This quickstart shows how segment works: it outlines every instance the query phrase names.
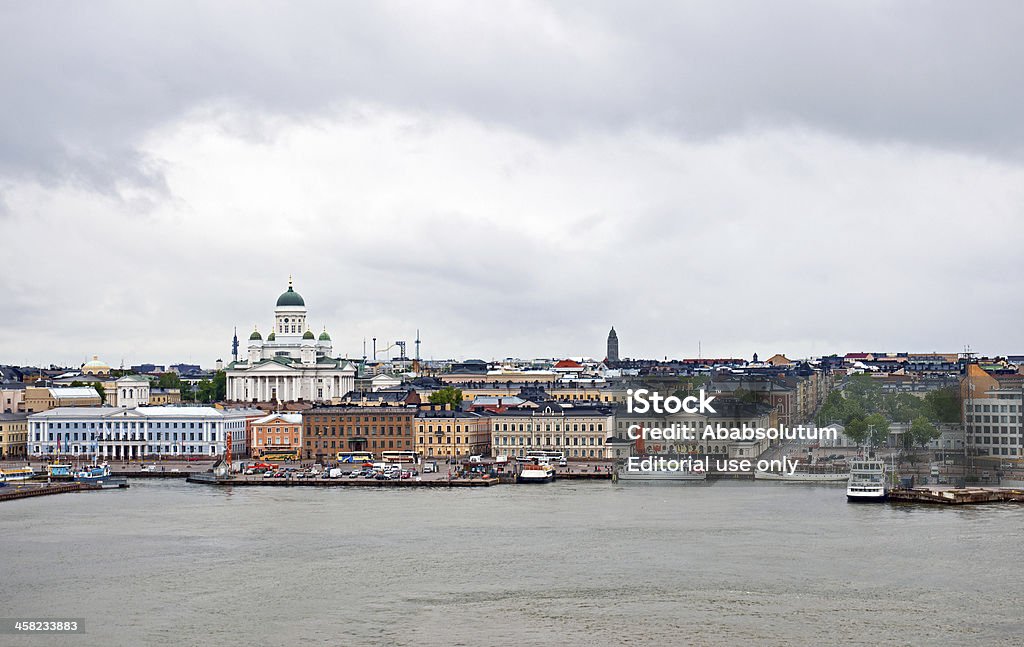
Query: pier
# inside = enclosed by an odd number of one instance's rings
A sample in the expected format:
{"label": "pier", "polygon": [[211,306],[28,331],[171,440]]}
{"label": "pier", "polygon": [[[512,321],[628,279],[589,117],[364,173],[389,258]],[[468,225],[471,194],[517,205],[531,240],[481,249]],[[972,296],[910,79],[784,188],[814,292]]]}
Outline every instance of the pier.
{"label": "pier", "polygon": [[311,478],[307,479],[267,479],[260,477],[237,476],[229,478],[218,477],[210,473],[190,474],[185,481],[189,483],[220,486],[260,486],[283,487],[488,487],[499,484],[499,478],[487,479],[443,478],[418,480],[414,479],[387,480],[338,478],[334,479]]}
{"label": "pier", "polygon": [[977,488],[919,487],[908,489],[898,488],[889,491],[888,497],[890,501],[951,505],[963,505],[993,503],[1024,503],[1024,489]]}
{"label": "pier", "polygon": [[0,489],[0,501],[6,501],[34,497],[86,491],[97,491],[103,489],[99,486],[74,482],[49,483],[28,482],[21,484],[8,486]]}

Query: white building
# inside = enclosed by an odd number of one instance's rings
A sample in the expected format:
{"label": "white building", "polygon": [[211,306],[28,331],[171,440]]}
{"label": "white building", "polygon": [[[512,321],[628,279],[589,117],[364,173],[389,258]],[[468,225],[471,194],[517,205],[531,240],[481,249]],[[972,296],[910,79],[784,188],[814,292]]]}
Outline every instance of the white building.
{"label": "white building", "polygon": [[228,400],[246,402],[299,401],[330,402],[332,398],[340,398],[354,388],[356,369],[354,364],[344,359],[332,358],[332,341],[326,329],[316,338],[307,325],[307,310],[303,299],[293,288],[290,280],[288,288],[278,299],[275,308],[273,326],[265,341],[257,328],[250,335],[246,359],[232,362],[226,368]]}
{"label": "white building", "polygon": [[97,456],[101,459],[126,459],[161,456],[215,456],[224,454],[227,434],[232,434],[232,446],[244,450],[247,446],[247,419],[252,417],[252,412],[245,410],[221,411],[211,407],[181,407],[161,406],[126,409],[118,407],[63,407],[29,415],[29,455],[40,457],[58,455]]}
{"label": "white building", "polygon": [[553,403],[543,403],[535,409],[511,409],[494,415],[492,419],[491,451],[495,455],[522,457],[530,450],[561,451],[568,459],[599,458],[613,458],[605,442],[614,429],[614,415],[597,409],[569,407]]}
{"label": "white building", "polygon": [[148,405],[150,400],[151,384],[146,376],[133,374],[122,377],[115,381],[116,392],[113,404],[121,408],[134,408],[140,406]]}

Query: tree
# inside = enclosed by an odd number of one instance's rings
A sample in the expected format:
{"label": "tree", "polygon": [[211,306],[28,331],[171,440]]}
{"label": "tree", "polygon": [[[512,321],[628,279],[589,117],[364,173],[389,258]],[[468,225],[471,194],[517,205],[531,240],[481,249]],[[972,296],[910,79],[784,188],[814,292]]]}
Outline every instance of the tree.
{"label": "tree", "polygon": [[921,415],[926,415],[929,408],[928,404],[923,400],[915,396],[908,393],[901,393],[893,395],[884,396],[882,401],[883,409],[890,419],[896,422],[908,422]]}
{"label": "tree", "polygon": [[703,388],[710,379],[708,376],[700,375],[698,376],[684,376],[679,378],[679,383],[673,394],[681,399],[691,396],[695,396],[699,394],[700,389]]}
{"label": "tree", "polygon": [[102,383],[97,382],[92,385],[95,389],[100,397],[101,403],[106,403],[106,398],[105,389]]}
{"label": "tree", "polygon": [[219,402],[226,399],[226,372],[222,370],[216,372],[212,381],[214,387],[213,400]]}
{"label": "tree", "polygon": [[846,423],[844,432],[847,438],[852,441],[855,445],[862,445],[867,440],[869,433],[868,427],[863,417],[858,416],[850,420]]}
{"label": "tree", "polygon": [[940,433],[934,424],[930,423],[925,416],[921,415],[914,419],[911,424],[909,434],[914,443],[923,447],[929,442],[939,437]]}
{"label": "tree", "polygon": [[436,404],[443,405],[448,404],[454,409],[460,408],[463,401],[463,395],[462,390],[450,386],[446,386],[430,395],[428,400],[432,404]]}
{"label": "tree", "polygon": [[954,388],[946,388],[928,392],[925,396],[924,400],[931,410],[929,417],[933,420],[948,423],[955,423],[961,421],[961,399],[959,391]]}
{"label": "tree", "polygon": [[889,421],[882,415],[878,413],[874,413],[863,419],[868,430],[868,441],[873,446],[880,446],[885,444],[888,439],[889,431]]}
{"label": "tree", "polygon": [[171,372],[161,374],[157,385],[159,388],[182,389],[182,383],[177,373]]}

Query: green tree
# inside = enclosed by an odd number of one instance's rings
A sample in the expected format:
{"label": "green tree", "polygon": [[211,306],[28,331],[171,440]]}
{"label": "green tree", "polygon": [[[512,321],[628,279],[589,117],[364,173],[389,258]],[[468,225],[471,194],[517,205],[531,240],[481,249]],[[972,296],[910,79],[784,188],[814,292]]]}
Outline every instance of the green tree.
{"label": "green tree", "polygon": [[182,389],[182,383],[178,374],[171,372],[161,374],[157,383],[157,387],[161,388]]}
{"label": "green tree", "polygon": [[688,376],[680,377],[677,387],[673,394],[681,399],[686,397],[698,395],[700,389],[705,387],[710,378],[701,374],[700,376]]}
{"label": "green tree", "polygon": [[429,397],[430,404],[450,405],[454,409],[460,408],[463,401],[463,395],[462,390],[450,386],[446,386],[433,393]]}
{"label": "green tree", "polygon": [[912,421],[909,434],[914,443],[923,447],[929,442],[939,437],[940,433],[934,424],[933,424],[924,416],[922,415],[917,417]]}
{"label": "green tree", "polygon": [[860,416],[853,418],[846,423],[844,433],[846,437],[856,445],[863,445],[867,439],[869,434],[869,430],[864,418]]}
{"label": "green tree", "polygon": [[895,422],[908,422],[921,415],[926,415],[929,409],[928,404],[922,399],[908,393],[901,393],[893,395],[885,396],[882,401],[883,406],[883,410],[890,419]]}
{"label": "green tree", "polygon": [[219,402],[226,400],[226,372],[222,370],[216,372],[212,381],[214,387],[213,400]]}
{"label": "green tree", "polygon": [[97,382],[92,385],[95,389],[99,395],[102,403],[106,403],[106,396],[105,389],[102,383]]}
{"label": "green tree", "polygon": [[868,441],[873,446],[880,446],[885,444],[888,439],[889,431],[889,422],[884,416],[879,413],[872,413],[864,419],[865,424],[868,430]]}
{"label": "green tree", "polygon": [[955,388],[951,387],[932,391],[926,394],[924,400],[931,410],[929,417],[933,420],[948,423],[953,423],[960,422],[961,418],[961,399],[959,391]]}

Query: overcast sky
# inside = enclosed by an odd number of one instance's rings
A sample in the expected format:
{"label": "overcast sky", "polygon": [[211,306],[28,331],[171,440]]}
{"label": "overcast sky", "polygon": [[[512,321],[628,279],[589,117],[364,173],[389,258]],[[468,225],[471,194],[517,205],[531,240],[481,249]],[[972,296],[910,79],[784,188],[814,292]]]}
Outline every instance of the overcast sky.
{"label": "overcast sky", "polygon": [[696,357],[786,354],[795,357],[864,350],[1024,353],[1024,6],[1017,2],[485,2],[7,2],[0,5],[0,332],[0,364],[80,364],[95,353],[112,365],[229,359],[232,328],[245,340],[255,324],[266,335],[276,299],[292,274],[317,331],[326,324],[339,355],[361,356],[363,339],[412,341],[421,329],[423,357],[602,356],[608,327],[615,325],[624,357]]}

